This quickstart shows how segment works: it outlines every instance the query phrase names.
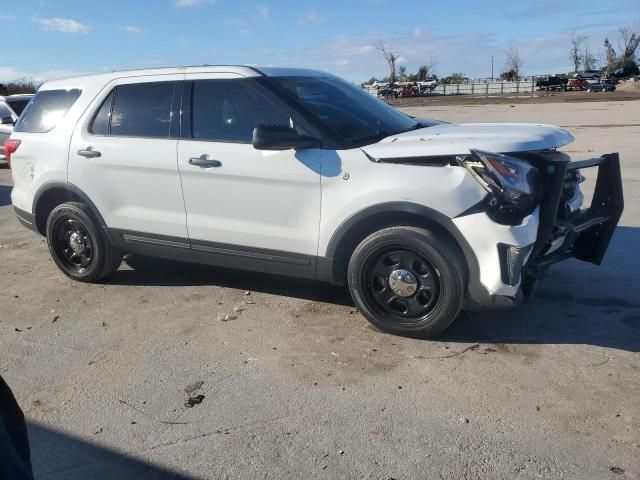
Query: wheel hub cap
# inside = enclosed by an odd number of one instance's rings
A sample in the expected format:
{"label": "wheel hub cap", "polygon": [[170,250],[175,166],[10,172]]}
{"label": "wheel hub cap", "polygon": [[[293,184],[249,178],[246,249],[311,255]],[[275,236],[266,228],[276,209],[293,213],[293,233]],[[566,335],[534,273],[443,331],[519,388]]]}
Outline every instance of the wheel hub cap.
{"label": "wheel hub cap", "polygon": [[84,238],[81,234],[77,232],[73,232],[69,238],[69,244],[70,246],[76,254],[82,254],[85,248],[85,242]]}
{"label": "wheel hub cap", "polygon": [[392,271],[389,278],[389,286],[395,294],[401,297],[409,297],[415,293],[418,285],[416,277],[412,272],[404,269],[397,269]]}

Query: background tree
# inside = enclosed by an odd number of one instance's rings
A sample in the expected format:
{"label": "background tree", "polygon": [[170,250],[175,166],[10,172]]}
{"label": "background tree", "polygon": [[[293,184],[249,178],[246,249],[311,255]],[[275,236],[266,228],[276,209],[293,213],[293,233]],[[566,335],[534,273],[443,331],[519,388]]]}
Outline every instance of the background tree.
{"label": "background tree", "polygon": [[384,58],[388,65],[389,71],[389,81],[394,84],[397,81],[396,64],[398,57],[386,47],[381,39],[378,44],[374,47],[381,52]]}
{"label": "background tree", "polygon": [[428,63],[430,64],[426,64],[419,67],[417,75],[417,80],[419,81],[423,81],[433,77],[433,71],[435,68],[435,64],[432,62]]}
{"label": "background tree", "polygon": [[451,75],[444,78],[442,79],[443,83],[448,84],[459,84],[463,83],[466,78],[464,74],[462,73],[452,73]]}
{"label": "background tree", "polygon": [[509,71],[505,71],[500,74],[500,79],[506,81],[516,81],[518,80],[518,76],[514,70],[507,70]]}
{"label": "background tree", "polygon": [[17,80],[0,84],[0,95],[25,94],[35,93],[37,89],[35,82],[29,78],[23,78],[18,80]]}
{"label": "background tree", "polygon": [[518,50],[512,47],[507,53],[506,59],[505,72],[512,72],[513,76],[513,80],[519,80],[523,63],[518,51]]}
{"label": "background tree", "polygon": [[574,67],[574,72],[578,72],[582,63],[583,63],[584,58],[581,53],[581,45],[585,42],[586,38],[585,36],[572,31],[570,39],[570,56],[572,63]]}
{"label": "background tree", "polygon": [[402,81],[406,81],[408,80],[407,75],[407,68],[405,65],[401,65],[399,68],[398,75],[399,80]]}
{"label": "background tree", "polygon": [[615,69],[616,57],[615,51],[611,43],[608,38],[605,38],[604,46],[606,55],[607,67],[607,74],[608,74]]}
{"label": "background tree", "polygon": [[635,30],[640,29],[640,25],[636,26],[625,26],[619,29],[620,37],[622,43],[620,47],[621,55],[619,61],[619,67],[631,67],[636,66],[636,52],[640,44],[640,34]]}
{"label": "background tree", "polygon": [[583,65],[585,70],[593,70],[597,68],[597,64],[598,62],[597,58],[594,57],[589,49],[588,44],[585,48],[583,59]]}

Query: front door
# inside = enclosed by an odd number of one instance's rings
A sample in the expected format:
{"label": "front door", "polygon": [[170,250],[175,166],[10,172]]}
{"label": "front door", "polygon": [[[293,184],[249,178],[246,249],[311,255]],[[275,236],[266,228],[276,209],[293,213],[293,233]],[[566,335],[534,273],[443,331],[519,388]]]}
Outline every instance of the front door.
{"label": "front door", "polygon": [[256,150],[252,145],[253,128],[260,124],[295,124],[295,116],[286,105],[255,80],[229,74],[218,77],[187,75],[182,104],[182,137],[178,144],[178,164],[181,177],[187,216],[187,226],[193,252],[198,260],[223,266],[310,277],[315,276],[320,210],[320,149],[306,149],[269,152]]}

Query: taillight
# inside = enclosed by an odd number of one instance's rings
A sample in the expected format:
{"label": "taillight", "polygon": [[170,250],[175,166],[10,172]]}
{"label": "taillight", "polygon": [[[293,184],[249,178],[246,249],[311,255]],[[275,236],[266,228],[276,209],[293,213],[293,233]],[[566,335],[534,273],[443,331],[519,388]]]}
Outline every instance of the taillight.
{"label": "taillight", "polygon": [[21,141],[17,139],[7,139],[9,140],[5,140],[4,144],[5,156],[7,160],[9,167],[11,166],[11,154],[12,154],[17,150],[21,143]]}

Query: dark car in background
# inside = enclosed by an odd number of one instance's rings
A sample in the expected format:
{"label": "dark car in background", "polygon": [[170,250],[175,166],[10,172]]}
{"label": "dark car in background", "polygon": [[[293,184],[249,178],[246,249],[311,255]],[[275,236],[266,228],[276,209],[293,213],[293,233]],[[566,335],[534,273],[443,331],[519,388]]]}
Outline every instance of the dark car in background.
{"label": "dark car in background", "polygon": [[640,74],[640,68],[637,66],[626,66],[628,67],[617,68],[610,76],[617,79],[629,78]]}
{"label": "dark car in background", "polygon": [[589,92],[603,92],[607,91],[608,92],[612,92],[616,90],[616,87],[612,83],[604,81],[601,81],[601,82],[590,84],[586,91]]}
{"label": "dark car in background", "polygon": [[568,80],[566,76],[558,75],[552,75],[547,77],[540,79],[536,81],[536,86],[538,90],[544,90],[548,91],[555,90],[565,90],[567,86]]}
{"label": "dark car in background", "polygon": [[12,95],[6,96],[4,98],[5,101],[18,116],[20,116],[26,107],[29,102],[33,97],[33,94],[16,94]]}

